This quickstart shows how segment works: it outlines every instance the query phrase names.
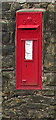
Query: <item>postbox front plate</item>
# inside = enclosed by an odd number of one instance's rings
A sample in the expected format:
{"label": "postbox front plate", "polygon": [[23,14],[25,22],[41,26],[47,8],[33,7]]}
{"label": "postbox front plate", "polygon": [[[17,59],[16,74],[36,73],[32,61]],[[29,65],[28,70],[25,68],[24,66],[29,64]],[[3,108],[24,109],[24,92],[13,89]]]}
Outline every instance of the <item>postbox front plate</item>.
{"label": "postbox front plate", "polygon": [[42,87],[42,78],[41,80],[42,74],[42,12],[17,12],[16,15],[16,89],[41,89]]}

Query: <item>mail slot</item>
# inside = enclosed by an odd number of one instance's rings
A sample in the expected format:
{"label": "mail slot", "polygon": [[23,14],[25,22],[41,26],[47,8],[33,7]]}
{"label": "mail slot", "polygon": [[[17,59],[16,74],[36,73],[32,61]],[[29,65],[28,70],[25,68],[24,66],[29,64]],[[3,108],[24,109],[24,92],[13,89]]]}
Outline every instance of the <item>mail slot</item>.
{"label": "mail slot", "polygon": [[41,10],[40,13],[37,9],[35,10],[32,9],[28,10],[20,10],[16,12],[16,89],[42,89],[42,14]]}

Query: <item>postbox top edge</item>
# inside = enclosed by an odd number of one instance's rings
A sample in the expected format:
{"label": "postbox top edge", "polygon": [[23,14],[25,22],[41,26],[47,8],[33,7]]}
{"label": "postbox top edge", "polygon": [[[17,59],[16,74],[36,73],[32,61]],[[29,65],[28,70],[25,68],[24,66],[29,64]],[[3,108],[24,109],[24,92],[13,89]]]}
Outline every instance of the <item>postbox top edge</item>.
{"label": "postbox top edge", "polygon": [[43,12],[47,11],[43,8],[38,8],[40,9],[24,9],[18,10],[15,12]]}

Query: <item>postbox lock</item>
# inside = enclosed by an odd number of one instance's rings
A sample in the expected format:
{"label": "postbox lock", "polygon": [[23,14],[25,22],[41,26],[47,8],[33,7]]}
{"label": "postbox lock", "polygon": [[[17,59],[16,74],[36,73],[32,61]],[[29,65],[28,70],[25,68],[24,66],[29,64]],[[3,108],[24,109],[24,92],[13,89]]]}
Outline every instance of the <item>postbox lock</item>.
{"label": "postbox lock", "polygon": [[22,82],[26,82],[26,80],[22,80]]}

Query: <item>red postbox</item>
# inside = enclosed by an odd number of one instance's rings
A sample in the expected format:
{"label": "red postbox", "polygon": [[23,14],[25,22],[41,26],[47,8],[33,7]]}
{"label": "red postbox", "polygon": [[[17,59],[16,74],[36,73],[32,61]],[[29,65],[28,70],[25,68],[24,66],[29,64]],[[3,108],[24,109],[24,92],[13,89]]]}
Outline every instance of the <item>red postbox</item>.
{"label": "red postbox", "polygon": [[42,87],[42,12],[39,12],[36,8],[35,10],[31,9],[33,10],[29,9],[31,10],[20,10],[16,12],[16,89],[41,89]]}

